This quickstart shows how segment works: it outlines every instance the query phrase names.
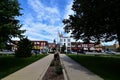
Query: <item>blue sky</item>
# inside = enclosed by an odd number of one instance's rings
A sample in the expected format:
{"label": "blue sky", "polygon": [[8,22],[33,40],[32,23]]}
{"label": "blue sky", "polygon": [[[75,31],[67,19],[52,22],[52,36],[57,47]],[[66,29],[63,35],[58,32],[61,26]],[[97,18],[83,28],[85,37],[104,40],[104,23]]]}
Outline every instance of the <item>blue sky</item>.
{"label": "blue sky", "polygon": [[72,12],[71,8],[73,1],[73,0],[18,0],[21,5],[21,8],[23,8],[23,10],[21,10],[21,13],[23,13],[23,15],[19,17],[20,23],[24,25],[23,26],[21,29],[25,29],[27,31],[24,34],[31,40],[45,40],[52,43],[53,39],[58,39],[58,31],[64,33],[63,27],[64,27],[63,23],[62,22],[63,19],[68,18],[68,15],[73,14],[73,10]]}
{"label": "blue sky", "polygon": [[[27,31],[24,34],[31,40],[45,40],[49,42],[53,42],[53,41],[55,38],[58,42],[58,29],[60,33],[61,32],[66,36],[70,36],[70,34],[65,34],[63,29],[64,25],[63,26],[62,20],[68,18],[69,16],[67,15],[73,14],[73,11],[71,9],[73,2],[73,0],[18,0],[21,5],[20,5],[23,10],[21,10],[21,13],[23,13],[23,15],[19,17],[20,23],[24,25],[23,26],[21,29],[25,29]],[[111,45],[116,42],[114,41],[106,43],[101,43],[104,45]],[[76,41],[74,40],[72,39],[72,41]]]}

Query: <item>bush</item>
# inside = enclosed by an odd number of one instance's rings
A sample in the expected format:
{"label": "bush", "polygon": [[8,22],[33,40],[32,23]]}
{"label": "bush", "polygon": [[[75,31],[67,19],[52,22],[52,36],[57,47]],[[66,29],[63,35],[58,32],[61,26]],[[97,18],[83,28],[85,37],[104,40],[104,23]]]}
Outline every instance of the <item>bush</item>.
{"label": "bush", "polygon": [[56,73],[60,75],[61,73],[62,75],[62,66],[60,65],[58,66],[56,66]]}
{"label": "bush", "polygon": [[15,51],[15,56],[18,57],[29,57],[33,54],[31,52],[33,47],[33,43],[26,38],[22,38],[24,39],[21,39],[17,46],[17,51]]}

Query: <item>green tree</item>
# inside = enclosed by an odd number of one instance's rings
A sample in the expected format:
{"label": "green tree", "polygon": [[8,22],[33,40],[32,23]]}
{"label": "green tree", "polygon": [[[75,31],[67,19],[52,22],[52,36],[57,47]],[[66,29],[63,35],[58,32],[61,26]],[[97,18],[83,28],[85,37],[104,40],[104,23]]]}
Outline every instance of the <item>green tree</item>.
{"label": "green tree", "polygon": [[11,38],[14,37],[19,37],[20,38],[24,36],[21,34],[25,32],[25,30],[21,30],[19,29],[23,26],[19,23],[18,17],[22,15],[20,12],[20,10],[23,8],[20,8],[20,3],[19,5],[18,0],[1,0],[0,3],[0,45],[4,44],[2,43],[6,44],[8,42],[6,41],[11,41]]}
{"label": "green tree", "polygon": [[0,46],[0,51],[1,51],[6,48],[6,45],[3,43],[1,43]]}
{"label": "green tree", "polygon": [[55,46],[54,48],[53,46],[52,51],[55,52],[56,50]]}
{"label": "green tree", "polygon": [[31,51],[33,47],[33,43],[29,40],[26,38],[22,38],[24,39],[21,39],[17,46],[17,51],[15,52],[15,56],[18,57],[30,57],[32,55]]}
{"label": "green tree", "polygon": [[88,42],[88,40],[91,40],[96,42],[105,41],[118,40],[120,45],[120,33],[119,29],[120,23],[120,0],[74,0],[73,4],[72,9],[74,12],[74,14],[69,16],[69,18],[68,19],[64,19],[63,22],[65,26],[64,28],[65,32],[72,32],[71,34],[73,35],[70,35],[76,39],[76,40],[81,39]]}
{"label": "green tree", "polygon": [[65,53],[66,47],[64,44],[61,48],[61,52],[64,53]]}

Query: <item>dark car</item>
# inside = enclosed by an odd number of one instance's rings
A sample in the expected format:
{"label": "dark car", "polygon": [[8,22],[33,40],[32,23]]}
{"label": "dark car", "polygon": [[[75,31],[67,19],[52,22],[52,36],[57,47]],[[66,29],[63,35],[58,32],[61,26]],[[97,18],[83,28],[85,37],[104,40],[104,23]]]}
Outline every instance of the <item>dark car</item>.
{"label": "dark car", "polygon": [[78,50],[77,53],[85,54],[85,51],[83,50]]}
{"label": "dark car", "polygon": [[69,51],[66,52],[69,54],[77,54],[77,52]]}

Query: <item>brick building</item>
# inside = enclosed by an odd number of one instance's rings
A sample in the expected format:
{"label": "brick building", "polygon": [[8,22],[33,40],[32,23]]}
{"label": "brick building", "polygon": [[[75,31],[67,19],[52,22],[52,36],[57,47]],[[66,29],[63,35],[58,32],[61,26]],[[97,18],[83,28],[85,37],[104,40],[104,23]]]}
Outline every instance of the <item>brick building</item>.
{"label": "brick building", "polygon": [[95,44],[93,43],[87,43],[89,44],[78,42],[71,42],[71,50],[74,51],[79,51],[83,49],[86,51],[91,51],[95,50]]}
{"label": "brick building", "polygon": [[48,43],[49,52],[54,52],[54,48],[55,50],[57,46],[56,44],[56,40],[54,40],[53,43]]}
{"label": "brick building", "polygon": [[[38,52],[45,52],[48,47],[48,42],[46,41],[34,41],[36,40],[32,41],[34,45],[33,48],[33,52],[37,51]],[[17,44],[20,42],[18,41],[12,41],[15,43],[12,45],[12,49],[13,51],[17,50]]]}
{"label": "brick building", "polygon": [[46,51],[48,47],[48,42],[46,41],[32,41],[34,44],[33,50],[36,50],[42,53],[45,52],[46,52]]}

